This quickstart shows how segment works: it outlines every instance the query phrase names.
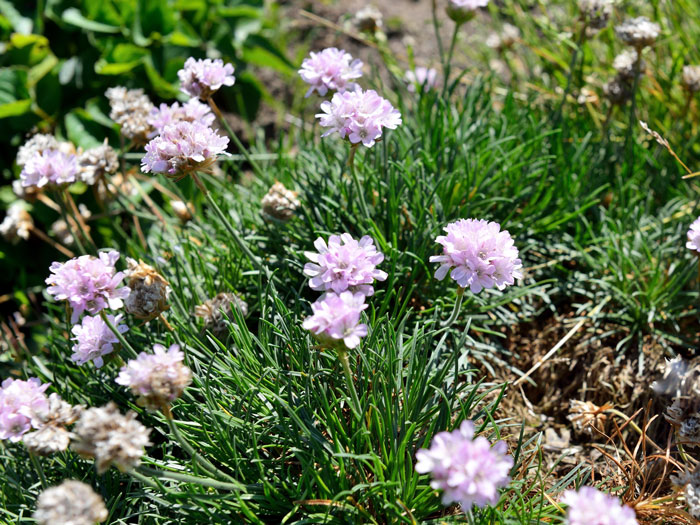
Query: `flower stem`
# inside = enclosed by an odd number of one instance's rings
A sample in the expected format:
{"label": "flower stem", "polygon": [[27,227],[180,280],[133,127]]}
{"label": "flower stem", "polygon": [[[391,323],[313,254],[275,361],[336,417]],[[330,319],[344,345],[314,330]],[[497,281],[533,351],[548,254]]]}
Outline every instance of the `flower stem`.
{"label": "flower stem", "polygon": [[455,322],[457,318],[463,301],[465,288],[459,286],[457,292],[457,300],[456,300],[450,317],[441,325],[443,328],[447,328],[451,326]]}
{"label": "flower stem", "polygon": [[100,310],[100,316],[117,338],[120,343],[131,355],[131,357],[136,357],[137,353],[127,340],[125,339],[123,335],[117,328],[108,318],[104,310]]}
{"label": "flower stem", "polygon": [[39,459],[33,452],[29,452],[29,456],[32,463],[37,472],[41,482],[42,488],[45,489],[49,486],[48,485],[43,468]]}
{"label": "flower stem", "polygon": [[338,357],[342,367],[350,393],[353,411],[360,422],[362,419],[362,411],[361,406],[357,392],[355,388],[352,373],[349,362],[348,351],[344,348],[338,348],[337,351]]}
{"label": "flower stem", "polygon": [[360,182],[355,169],[354,160],[359,144],[353,144],[351,147],[347,163],[353,182],[356,186],[359,197],[361,211],[367,219],[372,218],[365,198],[364,189]]}
{"label": "flower stem", "polygon": [[454,29],[451,40],[450,47],[448,53],[447,58],[443,67],[444,73],[443,86],[443,90],[442,94],[445,98],[449,85],[449,79],[451,72],[452,61],[457,39],[458,35],[460,29],[462,24],[456,23]]}
{"label": "flower stem", "polygon": [[197,484],[201,486],[216,488],[221,490],[236,491],[245,491],[245,486],[237,482],[223,482],[209,478],[202,478],[176,472],[165,471],[143,466],[139,466],[135,472],[144,476],[168,479],[178,481]]}
{"label": "flower stem", "polygon": [[576,46],[573,52],[568,71],[566,85],[562,98],[554,114],[554,121],[557,125],[562,115],[563,107],[570,92],[572,87],[573,75],[576,63],[582,46],[585,40],[588,24],[586,20],[582,26],[576,42]]}

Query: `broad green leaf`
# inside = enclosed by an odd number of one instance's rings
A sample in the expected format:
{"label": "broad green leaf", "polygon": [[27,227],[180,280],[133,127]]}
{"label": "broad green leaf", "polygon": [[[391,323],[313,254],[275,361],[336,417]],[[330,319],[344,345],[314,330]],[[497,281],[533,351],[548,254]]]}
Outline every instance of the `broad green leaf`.
{"label": "broad green leaf", "polygon": [[69,8],[63,12],[61,18],[66,23],[85,30],[104,33],[119,33],[120,29],[117,27],[88,19],[76,8]]}
{"label": "broad green leaf", "polygon": [[33,87],[58,64],[58,59],[52,54],[45,58],[42,62],[31,68],[28,74],[28,86]]}
{"label": "broad green leaf", "polygon": [[0,104],[0,119],[10,117],[14,117],[23,115],[30,112],[31,110],[32,103],[31,99],[26,99],[24,100],[19,100],[12,102],[4,104]]}
{"label": "broad green leaf", "polygon": [[17,101],[31,98],[27,85],[27,73],[25,70],[9,68],[0,68],[0,104],[5,104]]}
{"label": "broad green leaf", "polygon": [[9,21],[16,32],[22,34],[30,34],[32,30],[33,24],[32,20],[21,15],[14,6],[13,3],[6,0],[0,0],[0,13]]}
{"label": "broad green leaf", "polygon": [[87,112],[83,110],[76,110],[66,115],[64,122],[67,136],[71,142],[80,147],[87,149],[99,146],[103,141],[96,137],[96,133],[100,133],[104,136],[104,130],[96,123],[92,120]]}
{"label": "broad green leaf", "polygon": [[179,31],[175,31],[169,35],[168,39],[169,43],[176,46],[187,47],[197,47],[201,45],[201,39],[195,39]]}
{"label": "broad green leaf", "polygon": [[144,66],[149,79],[153,88],[160,97],[165,98],[174,98],[178,96],[179,90],[172,84],[166,81],[160,74],[155,67],[150,56],[149,56],[144,59]]}
{"label": "broad green leaf", "polygon": [[48,39],[40,35],[25,35],[17,33],[13,33],[10,38],[9,46],[6,51],[6,57],[9,62],[16,65],[34,66],[46,58],[51,52]]}
{"label": "broad green leaf", "polygon": [[144,58],[148,55],[148,51],[142,48],[126,43],[120,43],[115,47],[95,64],[95,70],[97,74],[112,75],[119,75],[130,71],[141,64]]}
{"label": "broad green leaf", "polygon": [[243,60],[246,62],[275,69],[282,72],[291,73],[296,69],[286,56],[279,50],[267,39],[259,35],[251,34],[247,39],[243,51]]}

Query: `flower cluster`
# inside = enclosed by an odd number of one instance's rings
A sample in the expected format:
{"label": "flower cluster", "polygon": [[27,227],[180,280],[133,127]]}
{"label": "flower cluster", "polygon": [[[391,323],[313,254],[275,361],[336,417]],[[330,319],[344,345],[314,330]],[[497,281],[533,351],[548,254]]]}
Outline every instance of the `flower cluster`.
{"label": "flower cluster", "polygon": [[210,106],[203,103],[197,98],[193,98],[181,106],[177,101],[169,106],[163,102],[159,107],[154,107],[148,117],[148,123],[153,129],[149,136],[152,138],[163,132],[166,127],[181,121],[194,122],[198,122],[206,126],[211,126],[215,120],[215,116],[211,110]]}
{"label": "flower cluster", "polygon": [[88,485],[80,481],[68,480],[57,486],[49,488],[41,493],[37,501],[37,508],[33,517],[39,525],[91,525],[104,522],[108,517],[109,513],[102,498]]}
{"label": "flower cluster", "polygon": [[421,89],[426,92],[436,88],[438,85],[438,73],[436,69],[423,67],[416,67],[415,70],[407,70],[404,77],[409,92],[416,92]]}
{"label": "flower cluster", "polygon": [[101,252],[98,257],[86,255],[74,258],[64,263],[54,262],[50,267],[51,275],[46,279],[47,291],[58,300],[67,300],[73,310],[71,320],[72,324],[77,322],[81,314],[86,311],[91,314],[97,314],[108,306],[112,309],[120,309],[123,305],[123,300],[128,296],[130,291],[128,287],[118,287],[125,275],[121,272],[116,272],[115,265],[120,256],[119,252],[113,250],[108,252]]}
{"label": "flower cluster", "polygon": [[37,455],[46,456],[60,451],[64,451],[68,448],[72,435],[66,427],[74,423],[80,416],[84,407],[80,405],[73,406],[61,399],[57,393],[51,393],[48,398],[48,407],[46,411],[40,411],[37,415],[39,421],[37,430],[23,435],[23,442],[28,450]]}
{"label": "flower cluster", "polygon": [[22,201],[16,201],[8,208],[7,213],[0,226],[0,235],[8,241],[12,243],[17,243],[20,239],[27,240],[34,226],[33,220],[30,214],[26,210]]}
{"label": "flower cluster", "polygon": [[270,187],[268,192],[261,201],[263,214],[267,217],[270,217],[282,221],[288,221],[293,217],[296,209],[301,205],[297,197],[298,193],[287,189],[281,182],[277,181]]}
{"label": "flower cluster", "polygon": [[192,56],[185,61],[184,68],[177,72],[181,84],[180,87],[181,91],[191,97],[205,100],[209,98],[223,86],[231,86],[235,84],[234,67],[230,64],[226,64],[220,59],[195,59]]}
{"label": "flower cluster", "polygon": [[233,317],[232,310],[236,309],[243,318],[248,314],[248,305],[243,299],[234,293],[224,292],[220,292],[214,297],[195,307],[195,316],[204,320],[205,329],[210,331],[218,338],[223,338],[228,332],[228,320]]}
{"label": "flower cluster", "polygon": [[430,449],[421,449],[416,454],[416,471],[422,474],[431,473],[431,488],[443,490],[442,502],[446,505],[458,503],[467,511],[473,506],[482,507],[496,504],[499,498],[498,489],[507,485],[510,480],[510,471],[514,463],[512,458],[507,453],[506,442],[500,441],[492,445],[484,436],[474,437],[474,424],[470,421],[463,421],[459,428],[451,432],[439,432],[432,440]]}
{"label": "flower cluster", "polygon": [[645,47],[652,45],[657,39],[660,33],[660,26],[652,22],[646,17],[638,17],[625,20],[623,23],[615,27],[616,35],[625,43],[635,48],[639,51]]}
{"label": "flower cluster", "polygon": [[372,284],[374,280],[383,281],[387,278],[387,273],[376,268],[384,259],[384,255],[376,249],[373,239],[369,236],[363,236],[358,242],[348,232],[341,235],[331,235],[327,244],[321,236],[313,243],[318,252],[305,252],[306,257],[311,261],[305,265],[304,272],[310,279],[309,284],[312,289],[320,291],[331,291],[338,294],[347,290],[369,296],[373,295],[374,291]]}
{"label": "flower cluster", "polygon": [[120,126],[122,135],[129,139],[142,143],[146,140],[151,131],[151,128],[148,122],[148,116],[153,108],[153,104],[142,89],[135,89],[129,90],[124,87],[114,87],[107,90],[105,94],[109,101],[111,107],[110,118]]}
{"label": "flower cluster", "polygon": [[475,16],[477,9],[488,6],[489,0],[448,0],[447,13],[452,20],[459,24],[466,22]]}
{"label": "flower cluster", "polygon": [[18,150],[16,158],[16,163],[18,166],[22,166],[26,165],[28,161],[36,155],[49,150],[60,150],[60,145],[58,141],[53,135],[45,134],[35,134],[21,146]]}
{"label": "flower cluster", "polygon": [[200,122],[180,121],[174,124],[166,126],[160,135],[150,141],[145,147],[146,153],[142,160],[142,172],[147,173],[161,173],[178,178],[182,177],[195,170],[206,170],[216,161],[218,154],[224,154],[229,142],[228,137],[221,136],[210,127]]}
{"label": "flower cluster", "polygon": [[93,185],[106,174],[114,174],[119,167],[118,157],[116,152],[107,142],[107,138],[102,145],[90,149],[80,154],[78,159],[79,167],[78,178],[83,182],[89,185]]}
{"label": "flower cluster", "polygon": [[353,91],[360,88],[353,81],[361,77],[363,64],[361,60],[355,59],[347,52],[334,48],[328,48],[318,52],[311,52],[309,57],[304,59],[299,74],[303,81],[311,86],[306,94],[307,98],[316,90],[320,96],[325,96],[329,90],[338,92]]}
{"label": "flower cluster", "polygon": [[323,102],[320,107],[322,112],[315,116],[320,119],[321,126],[329,128],[322,136],[324,137],[337,132],[342,138],[346,138],[353,144],[361,143],[368,147],[372,147],[382,135],[383,128],[396,129],[402,122],[400,113],[392,106],[390,102],[380,96],[373,90],[364,91],[360,89],[350,92],[336,93],[331,100]]}
{"label": "flower cluster", "polygon": [[167,301],[169,290],[169,285],[165,278],[151,266],[141,261],[137,262],[132,259],[127,259],[128,268],[125,273],[130,293],[125,302],[125,308],[128,313],[139,319],[148,320],[153,319],[169,308]]}
{"label": "flower cluster", "polygon": [[16,380],[11,377],[2,382],[0,390],[0,440],[8,439],[13,442],[21,441],[23,435],[33,428],[38,429],[41,424],[40,416],[48,411],[49,404],[45,391],[49,385],[41,383],[40,379],[34,378],[26,380]]}
{"label": "flower cluster", "polygon": [[41,188],[48,185],[55,186],[59,186],[75,182],[78,171],[78,158],[73,154],[67,154],[57,150],[46,150],[35,154],[29,158],[20,174],[21,186]]}
{"label": "flower cluster", "polygon": [[495,286],[502,291],[506,286],[514,284],[514,280],[522,277],[521,269],[522,265],[512,238],[506,230],[501,231],[499,223],[473,219],[462,219],[448,225],[444,229],[447,235],[437,237],[435,241],[443,246],[443,255],[430,256],[430,262],[441,263],[434,275],[439,280],[443,280],[451,269],[450,276],[463,288],[469,287],[473,294]]}
{"label": "flower cluster", "polygon": [[691,225],[687,233],[687,239],[686,248],[699,252],[700,252],[700,217],[698,217]]}
{"label": "flower cluster", "polygon": [[[85,316],[80,324],[75,324],[71,330],[74,336],[71,340],[76,341],[72,349],[71,360],[80,366],[91,360],[97,369],[104,365],[103,357],[113,352],[114,346],[118,344],[119,340],[99,314],[98,316]],[[128,326],[119,323],[123,318],[121,314],[116,316],[106,315],[107,319],[122,334],[128,331]]]}
{"label": "flower cluster", "polygon": [[312,305],[313,315],[304,320],[302,327],[311,331],[322,344],[335,344],[341,340],[347,348],[352,349],[359,345],[361,337],[367,336],[368,328],[366,324],[360,323],[361,312],[366,309],[365,296],[361,293],[353,293],[348,290],[339,294],[328,292]]}
{"label": "flower cluster", "polygon": [[133,393],[139,396],[138,401],[139,405],[152,409],[159,409],[167,407],[171,402],[178,398],[191,381],[191,371],[183,364],[184,354],[180,349],[179,345],[173,344],[167,351],[163,345],[157,344],[153,348],[154,354],[140,353],[137,358],[129,361],[121,370],[116,380],[118,384],[130,387]]}
{"label": "flower cluster", "polygon": [[584,486],[577,491],[571,490],[565,491],[561,501],[569,507],[567,514],[567,525],[637,525],[634,509],[620,503],[619,499],[604,493],[590,486]]}
{"label": "flower cluster", "polygon": [[594,30],[600,30],[606,27],[613,13],[613,0],[578,0],[578,6],[582,16],[586,20],[588,27]]}
{"label": "flower cluster", "polygon": [[687,65],[683,67],[682,76],[682,84],[684,89],[691,94],[695,93],[700,92],[700,66],[696,65]]}

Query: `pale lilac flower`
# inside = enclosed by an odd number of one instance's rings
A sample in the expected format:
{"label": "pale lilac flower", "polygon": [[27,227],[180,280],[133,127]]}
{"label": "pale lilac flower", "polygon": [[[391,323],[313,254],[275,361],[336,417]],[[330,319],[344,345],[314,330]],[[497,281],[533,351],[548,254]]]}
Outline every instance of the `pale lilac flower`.
{"label": "pale lilac flower", "polygon": [[687,233],[687,239],[686,248],[700,252],[700,217],[698,217],[691,225]]}
{"label": "pale lilac flower", "polygon": [[155,344],[153,348],[154,354],[143,352],[139,354],[137,358],[129,361],[121,370],[116,380],[118,384],[130,387],[133,393],[139,396],[139,405],[154,409],[163,408],[180,396],[184,389],[191,381],[191,371],[183,364],[184,354],[176,343],[172,345],[166,350],[163,345]]}
{"label": "pale lilac flower", "polygon": [[463,23],[473,18],[479,8],[486,7],[490,0],[448,0],[447,13],[450,18],[459,24]]}
{"label": "pale lilac flower", "polygon": [[312,51],[309,57],[304,59],[301,68],[298,72],[303,81],[311,86],[305,96],[309,97],[315,90],[322,96],[326,95],[329,90],[340,92],[353,91],[360,87],[352,81],[361,77],[363,64],[361,60],[355,59],[346,51],[335,48],[327,48],[317,53]]}
{"label": "pale lilac flower", "polygon": [[361,293],[353,293],[348,290],[339,294],[328,292],[311,305],[314,314],[306,319],[302,326],[313,333],[322,343],[333,343],[342,341],[347,348],[352,349],[359,345],[361,337],[367,336],[368,330],[367,325],[360,323],[361,312],[369,306],[365,302],[365,296]]}
{"label": "pale lilac flower", "polygon": [[621,503],[618,498],[604,493],[590,486],[584,486],[577,491],[569,490],[564,493],[561,501],[569,507],[567,514],[567,525],[638,525],[633,509]]}
{"label": "pale lilac flower", "polygon": [[50,184],[57,186],[70,183],[75,182],[78,171],[78,160],[76,155],[68,154],[55,150],[46,150],[32,156],[24,166],[20,174],[20,179],[23,187],[35,187],[40,188]]}
{"label": "pale lilac flower", "polygon": [[432,440],[430,449],[421,449],[416,454],[417,462],[415,466],[416,471],[421,474],[430,473],[432,478],[431,485],[433,489],[443,490],[442,502],[445,506],[458,502],[466,512],[474,505],[481,508],[497,504],[499,497],[498,489],[507,486],[510,480],[510,472],[514,463],[512,458],[507,453],[506,442],[500,441],[492,445],[484,436],[474,437],[474,425],[472,421],[463,421],[459,429],[449,432],[439,432]]}
{"label": "pale lilac flower", "polygon": [[[71,332],[75,335],[70,339],[77,342],[72,348],[74,353],[71,355],[71,359],[80,366],[89,361],[93,361],[96,368],[102,367],[104,363],[103,356],[111,353],[114,349],[114,345],[118,344],[119,340],[102,318],[99,315],[95,316],[85,316],[80,324],[73,325]],[[125,333],[130,328],[123,324],[119,324],[123,317],[120,313],[118,316],[106,315],[107,319],[114,325],[121,334]]]}
{"label": "pale lilac flower", "polygon": [[473,293],[496,286],[500,290],[514,283],[514,279],[523,277],[521,271],[522,265],[510,234],[506,230],[501,231],[499,223],[473,219],[462,219],[445,226],[446,236],[438,236],[435,241],[443,246],[443,255],[430,256],[430,262],[439,262],[440,266],[435,273],[435,279],[443,280],[451,268],[450,276],[463,288],[469,287]]}
{"label": "pale lilac flower", "polygon": [[228,137],[221,136],[210,127],[199,122],[180,121],[172,125],[166,126],[158,137],[151,140],[145,147],[146,153],[142,160],[142,172],[147,173],[151,172],[162,173],[179,178],[190,172],[197,170],[203,171],[210,167],[216,160],[218,154],[224,154],[229,142]]}
{"label": "pale lilac flower", "polygon": [[353,145],[361,143],[368,147],[372,147],[382,135],[383,128],[396,129],[402,122],[400,113],[385,99],[381,97],[373,90],[358,90],[352,92],[336,93],[330,102],[326,101],[321,104],[322,113],[316,115],[320,120],[321,126],[329,128],[322,136],[324,137],[336,132],[343,138],[348,138]]}
{"label": "pale lilac flower", "polygon": [[122,272],[116,272],[115,265],[120,256],[119,252],[113,250],[108,252],[102,252],[96,257],[85,255],[72,259],[64,263],[53,262],[50,267],[51,274],[46,280],[48,293],[58,300],[67,300],[73,310],[71,322],[76,323],[82,313],[86,311],[91,314],[96,314],[108,306],[112,309],[120,309],[123,305],[123,300],[128,296],[130,291],[128,287],[117,288],[125,276]]}
{"label": "pale lilac flower", "polygon": [[48,412],[49,404],[45,391],[50,384],[42,384],[38,378],[31,378],[25,381],[8,378],[2,382],[0,390],[0,440],[8,439],[13,442],[21,441],[23,435],[33,428],[37,430],[41,425],[42,415]]}
{"label": "pale lilac flower", "polygon": [[357,242],[348,232],[339,236],[335,235],[330,236],[327,246],[323,238],[319,238],[313,243],[319,253],[311,252],[305,252],[306,257],[313,262],[305,263],[304,274],[310,277],[309,285],[312,289],[322,291],[331,291],[337,294],[349,290],[353,292],[359,292],[367,296],[373,295],[374,291],[372,284],[374,280],[383,281],[387,278],[387,273],[376,268],[384,259],[384,255],[375,248],[373,239],[369,236],[364,236]]}
{"label": "pale lilac flower", "polygon": [[420,67],[416,67],[415,70],[407,70],[404,78],[407,84],[408,91],[414,93],[421,89],[426,92],[436,88],[438,84],[437,70],[433,68]]}
{"label": "pale lilac flower", "polygon": [[181,121],[198,122],[206,126],[211,126],[215,119],[215,117],[209,105],[202,103],[198,98],[193,98],[181,106],[177,101],[169,106],[163,102],[159,107],[154,107],[147,118],[149,125],[155,130],[150,133],[149,137],[152,138],[163,132],[166,126],[174,124]]}
{"label": "pale lilac flower", "polygon": [[197,60],[191,57],[186,60],[183,70],[178,71],[178,76],[181,83],[180,90],[190,96],[204,100],[210,97],[223,86],[231,86],[235,84],[234,67],[230,64],[226,64],[220,59],[201,59]]}
{"label": "pale lilac flower", "polygon": [[33,157],[38,153],[41,153],[48,150],[57,150],[60,148],[60,144],[56,138],[52,135],[46,134],[35,134],[22,145],[19,149],[16,158],[16,164],[19,166],[23,166]]}

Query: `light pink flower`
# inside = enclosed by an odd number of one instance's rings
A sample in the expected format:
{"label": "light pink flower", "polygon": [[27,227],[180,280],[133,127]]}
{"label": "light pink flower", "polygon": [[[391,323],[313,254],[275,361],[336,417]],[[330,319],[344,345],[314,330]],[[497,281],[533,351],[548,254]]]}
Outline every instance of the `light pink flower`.
{"label": "light pink flower", "polygon": [[361,312],[366,309],[365,296],[361,293],[353,293],[348,290],[339,294],[330,292],[323,295],[312,305],[313,315],[307,318],[303,323],[303,328],[309,330],[323,343],[336,343],[342,341],[347,348],[352,349],[359,345],[361,337],[367,336],[368,330],[367,325],[360,323]]}
{"label": "light pink flower", "polygon": [[416,67],[415,70],[408,70],[405,74],[405,79],[408,91],[412,92],[416,92],[421,89],[425,92],[435,89],[438,85],[438,73],[436,69],[423,67]]}
{"label": "light pink flower", "polygon": [[180,90],[192,97],[199,98],[205,100],[210,97],[223,86],[231,86],[235,84],[234,67],[230,64],[226,64],[220,59],[201,59],[197,60],[191,57],[185,61],[184,68],[177,72],[181,85]]}
{"label": "light pink flower", "polygon": [[691,224],[691,225],[687,233],[687,239],[686,248],[700,252],[700,217]]}
{"label": "light pink flower", "polygon": [[347,52],[334,48],[328,48],[318,52],[311,52],[309,57],[304,59],[299,74],[303,81],[311,86],[305,96],[309,97],[315,90],[323,97],[330,89],[339,92],[356,90],[359,86],[352,81],[361,77],[363,64],[361,60],[355,59]]}
{"label": "light pink flower", "polygon": [[42,416],[49,411],[49,403],[45,391],[50,384],[42,384],[38,378],[31,378],[25,381],[8,378],[2,382],[0,390],[0,440],[8,439],[13,442],[21,441],[23,435],[33,428],[38,429],[42,423]]}
{"label": "light pink flower", "polygon": [[76,155],[71,154],[67,154],[57,150],[46,150],[44,151],[35,153],[27,162],[24,166],[20,175],[21,183],[23,187],[35,187],[40,188],[47,185],[53,185],[58,186],[75,182],[78,171],[78,160]]}
{"label": "light pink flower", "polygon": [[193,98],[181,106],[177,101],[169,106],[163,102],[159,107],[154,107],[147,118],[148,124],[155,130],[149,134],[149,138],[153,138],[164,131],[165,127],[181,121],[194,122],[198,122],[206,126],[211,126],[215,120],[215,116],[211,110],[210,106],[201,102],[198,98]]}
{"label": "light pink flower", "polygon": [[[99,316],[85,316],[80,324],[73,325],[71,332],[75,335],[70,339],[77,342],[72,348],[73,352],[71,359],[80,366],[89,361],[93,361],[96,368],[102,367],[104,363],[103,356],[111,353],[114,349],[114,345],[118,344],[119,340],[102,318]],[[123,317],[120,313],[118,316],[106,315],[107,319],[114,325],[121,334],[125,333],[130,328],[123,324],[119,324]]]}
{"label": "light pink flower", "polygon": [[561,502],[569,506],[567,514],[567,525],[638,525],[633,509],[621,503],[618,498],[604,493],[590,486],[584,486],[577,491],[569,490],[564,493]]}

